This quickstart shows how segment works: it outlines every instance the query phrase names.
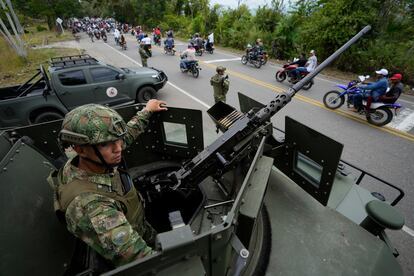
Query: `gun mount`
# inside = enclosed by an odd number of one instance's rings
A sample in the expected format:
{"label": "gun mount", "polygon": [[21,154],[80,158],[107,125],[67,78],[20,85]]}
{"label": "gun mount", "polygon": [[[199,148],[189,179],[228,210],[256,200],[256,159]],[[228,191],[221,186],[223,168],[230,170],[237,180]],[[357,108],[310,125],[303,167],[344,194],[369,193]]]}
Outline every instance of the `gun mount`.
{"label": "gun mount", "polygon": [[286,92],[280,93],[264,107],[257,112],[251,110],[243,115],[237,112],[234,108],[222,103],[218,103],[211,108],[208,112],[220,129],[226,130],[218,139],[187,163],[179,170],[170,174],[169,177],[174,183],[173,189],[175,190],[182,185],[191,186],[191,183],[198,183],[209,175],[215,175],[219,176],[230,169],[235,167],[233,165],[250,151],[245,148],[257,148],[257,139],[252,139],[248,137],[258,138],[270,135],[272,130],[269,123],[265,123],[281,109],[288,104],[295,95],[306,83],[310,81],[340,55],[371,29],[371,26],[366,26],[357,34],[323,62],[312,72],[299,82],[294,85]]}

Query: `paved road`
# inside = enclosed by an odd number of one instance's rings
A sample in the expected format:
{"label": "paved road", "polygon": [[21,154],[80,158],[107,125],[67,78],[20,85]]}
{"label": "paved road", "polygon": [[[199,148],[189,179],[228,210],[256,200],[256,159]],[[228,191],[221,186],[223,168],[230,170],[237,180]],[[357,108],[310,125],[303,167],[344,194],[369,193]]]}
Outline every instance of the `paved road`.
{"label": "paved road", "polygon": [[[388,126],[380,128],[371,125],[366,122],[365,118],[349,111],[345,107],[339,110],[332,111],[323,106],[322,99],[325,92],[331,90],[338,81],[321,77],[316,78],[314,87],[307,91],[300,91],[289,105],[279,112],[272,120],[277,127],[284,129],[284,116],[289,116],[344,144],[344,149],[342,158],[389,182],[397,185],[405,191],[406,195],[397,208],[405,215],[407,228],[403,231],[399,231],[390,233],[393,243],[401,253],[399,260],[403,267],[406,275],[414,275],[414,232],[410,229],[414,229],[414,190],[413,186],[414,172],[413,168],[414,160],[414,102],[412,98],[403,96],[400,102],[405,107],[397,118]],[[148,61],[150,66],[164,70],[169,78],[169,83],[159,93],[159,98],[167,101],[170,106],[184,107],[205,110],[214,103],[212,92],[209,80],[214,73],[216,65],[222,65],[226,67],[231,81],[230,90],[226,100],[228,104],[238,107],[237,91],[239,91],[263,103],[270,101],[275,95],[288,87],[286,82],[281,84],[275,81],[274,75],[279,66],[274,64],[269,64],[259,69],[241,64],[239,56],[229,52],[218,50],[212,55],[206,54],[199,58],[202,69],[199,79],[194,79],[191,75],[181,73],[179,69],[179,56],[164,56],[162,49],[158,47],[153,47],[153,57]],[[114,45],[111,35],[107,44],[99,41],[92,44],[87,38],[82,39],[78,46],[85,49],[93,56],[110,64],[126,67],[136,67],[140,65],[140,60],[134,38],[128,35],[128,49],[124,51]],[[389,199],[396,194],[375,184],[372,180],[368,179],[364,185],[372,191],[380,191]],[[205,138],[206,145],[215,138],[214,125],[205,114],[205,125],[210,129]],[[177,43],[177,50],[182,51],[187,47],[184,43]]]}

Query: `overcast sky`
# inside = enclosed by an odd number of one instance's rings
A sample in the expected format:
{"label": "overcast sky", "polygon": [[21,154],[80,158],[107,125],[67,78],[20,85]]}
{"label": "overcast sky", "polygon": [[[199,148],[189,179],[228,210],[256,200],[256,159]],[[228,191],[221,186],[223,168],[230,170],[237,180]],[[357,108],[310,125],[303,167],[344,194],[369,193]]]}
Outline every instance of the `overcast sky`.
{"label": "overcast sky", "polygon": [[[260,5],[262,6],[267,3],[267,4],[271,4],[269,0],[242,0],[241,3],[245,4],[251,9],[255,9]],[[222,5],[224,6],[228,6],[232,8],[238,7],[237,6],[238,1],[236,0],[210,0],[210,5],[213,5],[217,3]]]}

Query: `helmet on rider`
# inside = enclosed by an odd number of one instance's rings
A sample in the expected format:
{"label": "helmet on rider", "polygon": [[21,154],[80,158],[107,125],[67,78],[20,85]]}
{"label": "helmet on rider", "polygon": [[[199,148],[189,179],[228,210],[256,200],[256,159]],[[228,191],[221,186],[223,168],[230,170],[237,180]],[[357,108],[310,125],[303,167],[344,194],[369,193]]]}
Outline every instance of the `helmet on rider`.
{"label": "helmet on rider", "polygon": [[216,71],[218,73],[223,72],[223,74],[226,69],[225,67],[221,66],[217,66]]}
{"label": "helmet on rider", "polygon": [[127,134],[127,125],[121,116],[111,108],[96,104],[89,104],[78,107],[67,113],[62,124],[62,129],[59,134],[59,141],[62,146],[65,147],[72,145],[96,145],[121,139]]}

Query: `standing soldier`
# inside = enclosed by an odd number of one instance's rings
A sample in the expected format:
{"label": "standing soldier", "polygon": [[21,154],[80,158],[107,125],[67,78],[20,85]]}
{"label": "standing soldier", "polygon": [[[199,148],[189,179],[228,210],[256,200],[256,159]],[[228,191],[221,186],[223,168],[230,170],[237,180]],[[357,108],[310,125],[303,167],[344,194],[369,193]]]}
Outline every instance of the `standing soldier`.
{"label": "standing soldier", "polygon": [[141,58],[141,62],[143,67],[147,67],[148,66],[147,61],[147,60],[149,57],[149,56],[145,48],[147,46],[143,44],[145,43],[141,41],[139,49],[139,53]]}
{"label": "standing soldier", "polygon": [[216,104],[219,101],[226,102],[226,95],[229,89],[229,84],[228,75],[224,76],[224,71],[225,73],[226,68],[222,66],[218,66],[216,69],[217,74],[216,74],[212,77],[211,78],[210,83],[213,87],[214,91],[214,99]]}

